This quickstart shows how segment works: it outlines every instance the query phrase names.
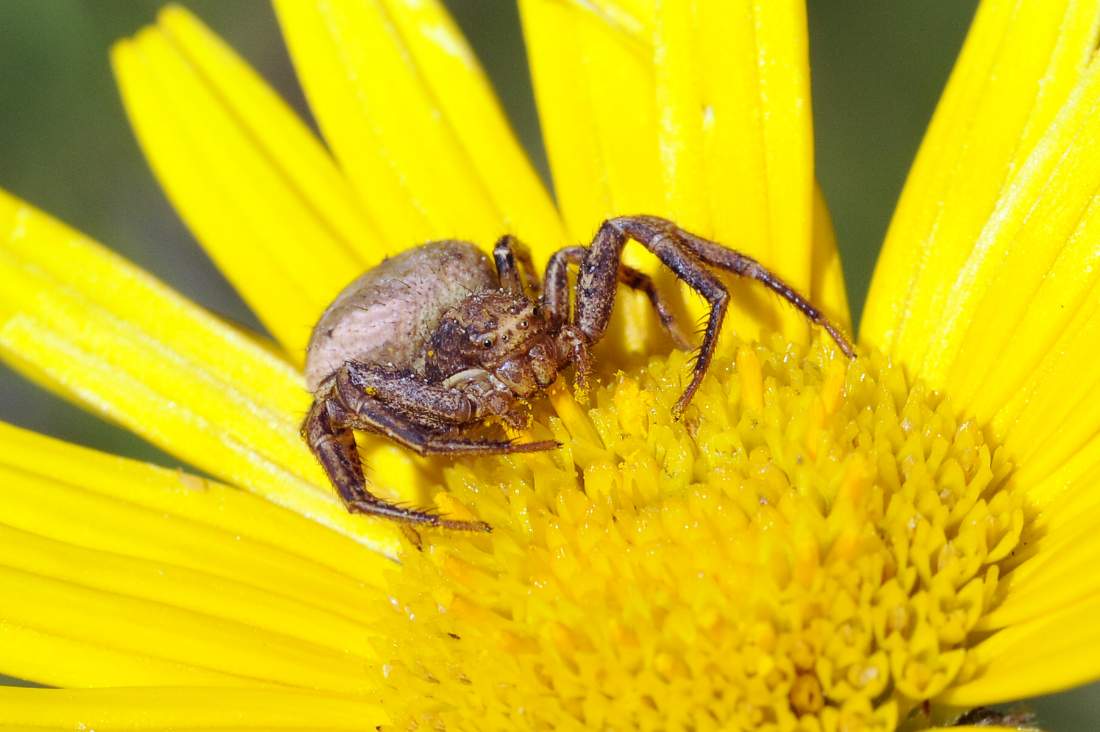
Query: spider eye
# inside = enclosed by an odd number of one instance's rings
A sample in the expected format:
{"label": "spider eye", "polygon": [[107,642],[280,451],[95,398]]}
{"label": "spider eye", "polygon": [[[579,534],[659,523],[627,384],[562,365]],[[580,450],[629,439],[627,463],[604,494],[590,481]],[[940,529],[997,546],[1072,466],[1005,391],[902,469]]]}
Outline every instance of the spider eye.
{"label": "spider eye", "polygon": [[491,348],[493,345],[493,339],[488,337],[482,341],[482,346],[487,349]]}
{"label": "spider eye", "polygon": [[523,319],[520,323],[519,326],[520,328],[525,329],[529,327],[529,323],[527,319]]}

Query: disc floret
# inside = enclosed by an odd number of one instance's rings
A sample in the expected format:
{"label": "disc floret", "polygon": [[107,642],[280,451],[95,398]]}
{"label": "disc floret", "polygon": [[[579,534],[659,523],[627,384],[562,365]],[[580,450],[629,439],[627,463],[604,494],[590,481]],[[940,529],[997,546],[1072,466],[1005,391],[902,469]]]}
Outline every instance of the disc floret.
{"label": "disc floret", "polygon": [[959,418],[949,401],[906,379],[903,370],[873,352],[851,362],[823,343],[807,349],[775,340],[766,345],[736,345],[718,360],[682,421],[670,416],[685,367],[683,354],[655,360],[637,374],[620,373],[593,393],[592,407],[582,411],[563,390],[553,399],[557,413],[543,427],[566,447],[554,454],[486,459],[448,468],[440,507],[450,512],[471,505],[495,527],[491,537],[436,536],[394,576],[391,601],[379,614],[381,673],[396,717],[449,729],[509,729],[519,724],[548,729],[892,729],[907,718],[919,725],[940,711],[924,703],[976,669],[970,648],[978,621],[996,602],[1000,566],[1019,542],[1025,515],[1002,452],[988,443],[979,424]]}

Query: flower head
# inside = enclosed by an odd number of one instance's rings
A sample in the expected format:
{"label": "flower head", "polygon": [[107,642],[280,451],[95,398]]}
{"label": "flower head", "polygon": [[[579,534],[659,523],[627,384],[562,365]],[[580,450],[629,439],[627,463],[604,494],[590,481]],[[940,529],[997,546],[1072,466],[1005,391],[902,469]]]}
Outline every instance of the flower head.
{"label": "flower head", "polygon": [[967,641],[997,592],[1000,570],[1019,542],[1024,521],[1021,495],[1006,481],[1010,468],[973,422],[959,421],[955,409],[875,354],[851,363],[824,347],[799,348],[773,336],[771,344],[740,345],[734,358],[716,363],[690,417],[677,423],[669,417],[680,379],[683,357],[655,360],[634,375],[619,374],[597,393],[588,414],[562,408],[555,432],[569,446],[560,454],[521,467],[510,460],[488,460],[448,470],[442,506],[474,505],[496,528],[491,538],[454,539],[405,558],[389,583],[390,603],[379,605],[380,659],[394,717],[449,729],[504,728],[521,723],[537,728],[691,729],[707,723],[732,729],[791,728],[816,722],[824,728],[894,729],[922,700],[936,697],[977,663]]}
{"label": "flower head", "polygon": [[[557,196],[553,204],[514,141],[470,51],[436,2],[276,2],[276,8],[327,150],[224,44],[178,7],[114,50],[113,62],[136,134],[171,200],[274,337],[273,343],[224,323],[110,253],[15,199],[0,193],[0,355],[32,378],[134,430],[231,486],[58,443],[11,427],[0,428],[4,500],[0,671],[64,689],[0,689],[0,724],[492,729],[933,729],[971,708],[1077,684],[1100,676],[1092,624],[1100,583],[1087,570],[1096,555],[1098,388],[1094,194],[1100,184],[1100,66],[1091,60],[1100,26],[1100,3],[985,0],[902,199],[871,291],[859,357],[849,362],[778,303],[739,284],[719,355],[682,421],[671,416],[687,370],[683,354],[669,352],[643,301],[624,296],[598,359],[600,383],[585,404],[559,384],[539,406],[531,430],[563,443],[555,453],[455,461],[420,460],[379,439],[364,448],[375,490],[388,497],[491,523],[492,535],[429,532],[414,542],[391,523],[346,514],[296,433],[309,399],[299,372],[310,324],[346,281],[387,254],[429,239],[463,237],[486,245],[507,231],[531,243],[541,261],[564,243],[587,240],[603,218],[622,213],[657,213],[759,258],[843,323],[848,319],[835,244],[814,176],[804,9],[799,2],[628,3],[527,0],[520,2]],[[656,274],[655,262],[637,255],[629,263]]]}

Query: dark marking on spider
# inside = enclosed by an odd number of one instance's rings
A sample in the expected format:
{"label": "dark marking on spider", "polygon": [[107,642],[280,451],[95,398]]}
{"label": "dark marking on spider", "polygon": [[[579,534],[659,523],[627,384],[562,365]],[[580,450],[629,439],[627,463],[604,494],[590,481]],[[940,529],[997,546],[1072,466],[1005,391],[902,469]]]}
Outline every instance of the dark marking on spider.
{"label": "dark marking on spider", "polygon": [[[847,339],[811,303],[753,259],[653,216],[630,216],[605,220],[590,245],[566,247],[552,255],[540,283],[528,248],[509,235],[497,241],[492,262],[471,243],[450,240],[424,244],[380,263],[350,284],[327,309],[313,331],[307,354],[306,379],[316,398],[301,431],[348,510],[416,524],[488,532],[489,524],[446,519],[432,512],[389,503],[369,493],[352,431],[358,429],[383,435],[421,455],[477,455],[531,452],[557,448],[553,441],[519,443],[506,439],[480,439],[471,433],[492,418],[519,429],[528,423],[526,400],[544,391],[564,368],[572,365],[576,387],[584,390],[590,370],[590,348],[603,337],[610,320],[619,283],[644,294],[679,349],[691,348],[650,276],[621,263],[622,248],[632,239],[649,249],[671,271],[708,301],[710,309],[691,379],[673,409],[678,418],[692,399],[710,364],[730,298],[726,288],[711,268],[753,279],[780,296],[825,330],[848,358],[855,354]],[[571,303],[568,274],[570,266],[578,269]]]}

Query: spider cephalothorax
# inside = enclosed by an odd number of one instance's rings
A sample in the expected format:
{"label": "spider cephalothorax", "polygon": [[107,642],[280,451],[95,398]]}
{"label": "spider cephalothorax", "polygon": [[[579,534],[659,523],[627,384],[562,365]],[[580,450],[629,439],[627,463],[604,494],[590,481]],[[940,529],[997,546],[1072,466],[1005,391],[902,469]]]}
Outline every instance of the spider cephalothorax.
{"label": "spider cephalothorax", "polygon": [[[349,510],[449,528],[488,530],[486,523],[447,520],[432,513],[391,505],[368,492],[352,429],[381,433],[421,454],[494,454],[536,451],[558,447],[554,441],[518,443],[505,439],[471,438],[469,431],[494,417],[515,428],[526,424],[525,401],[555,381],[559,371],[572,365],[576,382],[583,388],[590,368],[589,348],[605,334],[619,283],[645,294],[678,347],[689,348],[650,277],[621,263],[622,250],[628,240],[639,241],[712,306],[691,379],[675,407],[678,414],[687,406],[708,368],[728,302],[727,288],[708,268],[719,269],[756,280],[783,297],[830,334],[846,355],[853,356],[851,345],[808,301],[749,257],[685,231],[665,219],[637,216],[606,220],[589,246],[566,247],[552,255],[540,284],[527,248],[508,235],[493,250],[495,265],[471,243],[452,241],[426,243],[385,261],[350,284],[327,309],[313,331],[307,354],[306,377],[316,399],[302,427],[303,435]],[[567,268],[578,266],[575,293],[571,306]]]}
{"label": "spider cephalothorax", "polygon": [[556,333],[545,319],[542,309],[523,294],[501,289],[472,294],[445,314],[430,340],[426,360],[426,378],[453,386],[456,378],[471,372],[478,372],[495,380],[518,396],[526,397],[553,383],[563,359],[559,358],[561,329]]}

